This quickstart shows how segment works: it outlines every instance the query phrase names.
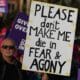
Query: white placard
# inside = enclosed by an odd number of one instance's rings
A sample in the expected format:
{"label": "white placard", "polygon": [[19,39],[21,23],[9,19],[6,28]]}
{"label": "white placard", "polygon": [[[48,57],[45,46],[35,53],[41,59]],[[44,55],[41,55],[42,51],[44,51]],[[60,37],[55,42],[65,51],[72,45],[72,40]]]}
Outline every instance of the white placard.
{"label": "white placard", "polygon": [[42,2],[32,1],[30,13],[29,22],[29,26],[27,31],[27,35],[25,47],[23,62],[22,69],[31,71],[42,72],[52,74],[62,75],[66,76],[70,76],[71,65],[73,49],[74,38],[76,26],[77,14],[78,10],[77,9],[63,6],[55,5]]}

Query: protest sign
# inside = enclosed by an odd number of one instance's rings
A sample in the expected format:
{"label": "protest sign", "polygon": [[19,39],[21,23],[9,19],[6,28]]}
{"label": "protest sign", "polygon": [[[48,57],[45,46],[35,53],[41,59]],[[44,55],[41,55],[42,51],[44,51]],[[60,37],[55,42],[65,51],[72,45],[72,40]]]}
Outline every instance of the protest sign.
{"label": "protest sign", "polygon": [[0,11],[1,13],[5,13],[8,12],[8,5],[7,0],[0,0]]}
{"label": "protest sign", "polygon": [[12,27],[7,37],[12,38],[14,40],[15,40],[17,48],[20,53],[24,53],[24,47],[26,36],[26,32],[27,28],[28,16],[24,13],[22,12],[18,14],[14,21],[12,25]]}
{"label": "protest sign", "polygon": [[30,13],[29,22],[29,26],[27,31],[27,35],[25,47],[23,62],[22,69],[28,70],[31,71],[42,72],[52,74],[62,75],[66,76],[70,76],[71,63],[72,59],[73,47],[75,31],[76,26],[77,14],[77,9],[63,6],[55,5],[50,4],[42,2],[32,1]]}

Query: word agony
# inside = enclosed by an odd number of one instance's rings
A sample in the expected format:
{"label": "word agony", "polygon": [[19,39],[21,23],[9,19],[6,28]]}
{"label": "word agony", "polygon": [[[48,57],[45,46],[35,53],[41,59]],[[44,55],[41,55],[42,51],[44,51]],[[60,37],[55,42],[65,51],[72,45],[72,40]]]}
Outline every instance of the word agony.
{"label": "word agony", "polygon": [[[37,70],[48,71],[52,73],[56,73],[57,72],[57,67],[58,67],[58,73],[61,73],[62,72],[62,69],[66,62],[65,60],[62,64],[60,61],[53,61],[53,60],[50,61],[50,60],[44,60],[44,59],[40,59],[40,60],[34,59],[30,67],[31,70],[32,68],[36,68]],[[59,66],[59,67],[58,66]]]}

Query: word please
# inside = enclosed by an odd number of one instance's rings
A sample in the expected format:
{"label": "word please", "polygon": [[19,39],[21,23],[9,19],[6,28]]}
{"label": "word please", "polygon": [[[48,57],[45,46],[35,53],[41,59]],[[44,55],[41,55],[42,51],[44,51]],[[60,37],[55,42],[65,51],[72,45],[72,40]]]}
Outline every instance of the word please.
{"label": "word please", "polygon": [[60,9],[61,8],[56,8],[53,6],[49,6],[49,8],[43,5],[36,4],[35,7],[35,9],[34,16],[41,15],[39,16],[43,17],[47,18],[45,17],[50,18],[54,18],[54,20],[57,16],[57,19],[62,20],[66,20],[68,22],[73,22],[74,21],[73,17],[75,12],[74,10],[67,10],[66,8],[62,9],[64,8]]}

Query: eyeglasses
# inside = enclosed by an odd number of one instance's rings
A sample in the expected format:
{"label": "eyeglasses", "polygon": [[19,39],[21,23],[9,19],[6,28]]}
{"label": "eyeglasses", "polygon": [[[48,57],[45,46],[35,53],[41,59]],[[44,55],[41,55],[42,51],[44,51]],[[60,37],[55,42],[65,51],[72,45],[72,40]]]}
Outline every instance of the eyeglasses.
{"label": "eyeglasses", "polygon": [[11,50],[15,49],[15,46],[9,45],[3,45],[2,48],[5,49],[11,49]]}

